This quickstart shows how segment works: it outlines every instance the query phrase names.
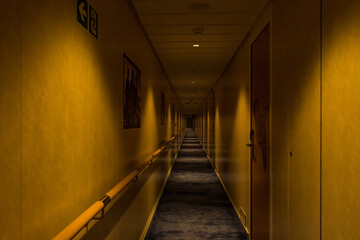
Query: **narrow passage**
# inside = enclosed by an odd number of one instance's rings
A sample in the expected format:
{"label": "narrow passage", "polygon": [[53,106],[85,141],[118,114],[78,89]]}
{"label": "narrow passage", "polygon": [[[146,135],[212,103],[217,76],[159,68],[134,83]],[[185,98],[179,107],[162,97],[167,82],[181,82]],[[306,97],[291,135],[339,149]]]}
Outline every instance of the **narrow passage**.
{"label": "narrow passage", "polygon": [[198,139],[195,134],[193,129],[187,129],[187,131],[176,160],[153,219],[146,237],[147,240],[174,239],[246,239],[246,232],[236,215],[235,211],[212,167],[203,150]]}

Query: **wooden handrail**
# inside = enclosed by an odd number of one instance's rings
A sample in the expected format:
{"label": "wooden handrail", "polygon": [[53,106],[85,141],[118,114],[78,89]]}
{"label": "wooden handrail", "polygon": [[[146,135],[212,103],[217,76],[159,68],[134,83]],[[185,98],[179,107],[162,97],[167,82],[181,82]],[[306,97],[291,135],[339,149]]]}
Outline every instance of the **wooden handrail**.
{"label": "wooden handrail", "polygon": [[[116,185],[109,191],[105,195],[101,200],[96,202],[86,210],[71,223],[53,238],[55,240],[67,240],[71,239],[77,235],[82,229],[88,225],[91,220],[96,219],[102,219],[104,214],[104,210],[111,200],[115,198],[115,196],[119,193],[130,183],[135,179],[137,179],[139,175],[147,166],[152,164],[155,157],[159,155],[162,151],[166,149],[169,144],[178,136],[180,135],[184,129],[175,134],[172,138],[157,150],[150,156],[135,170],[133,171]],[[101,210],[102,212],[102,218],[94,218]]]}
{"label": "wooden handrail", "polygon": [[54,239],[71,239],[79,233],[91,220],[92,219],[105,207],[104,203],[101,201],[97,201],[90,207],[79,216],[70,224],[55,237]]}

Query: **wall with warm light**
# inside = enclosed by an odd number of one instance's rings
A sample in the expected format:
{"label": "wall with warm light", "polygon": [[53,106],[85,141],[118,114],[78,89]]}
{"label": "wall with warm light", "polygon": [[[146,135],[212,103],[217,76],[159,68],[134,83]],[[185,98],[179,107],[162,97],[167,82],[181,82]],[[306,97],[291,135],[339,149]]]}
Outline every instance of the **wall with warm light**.
{"label": "wall with warm light", "polygon": [[[215,154],[214,159],[216,171],[226,188],[238,211],[244,211],[247,216],[250,216],[249,189],[249,151],[245,144],[248,142],[249,130],[249,74],[249,38],[247,37],[243,42],[228,68],[219,81],[215,89],[215,109],[216,114],[215,121]],[[245,225],[249,228],[249,222],[243,219]]]}
{"label": "wall with warm light", "polygon": [[[294,2],[284,1],[274,1],[273,7],[272,36],[272,65],[271,118],[271,148],[273,212],[273,239],[319,239],[320,235],[320,95],[320,9],[320,1],[307,0]],[[301,229],[297,226],[306,226]]]}
{"label": "wall with warm light", "polygon": [[[329,1],[304,1],[298,2],[274,1],[273,24],[273,65],[272,120],[273,206],[273,239],[356,239],[360,237],[357,220],[360,209],[359,199],[360,188],[358,151],[360,147],[359,134],[359,109],[360,99],[357,94],[360,90],[358,60],[360,55],[359,46],[359,19],[360,4],[356,1],[347,1],[331,0]],[[307,226],[302,229],[297,226]]]}
{"label": "wall with warm light", "polygon": [[322,32],[322,171],[322,233],[323,239],[360,239],[359,217],[360,207],[360,179],[359,175],[360,169],[359,153],[360,145],[360,83],[359,79],[360,73],[359,63],[360,55],[360,30],[359,26],[360,20],[360,2],[355,0],[344,1],[336,0],[322,1],[322,15],[323,19]]}
{"label": "wall with warm light", "polygon": [[[175,133],[175,122],[181,130],[180,117],[176,118],[179,108],[176,97],[158,60],[129,1],[90,2],[99,14],[99,39],[94,38],[76,22],[76,1],[6,1],[0,3],[3,13],[0,18],[3,23],[0,28],[2,33],[0,41],[1,52],[0,109],[3,114],[0,118],[0,166],[2,177],[0,233],[2,239],[49,239],[53,237],[93,203],[98,200],[111,188],[134,169],[148,156]],[[173,150],[161,157],[157,166],[143,177],[124,197],[118,200],[123,204],[114,207],[116,214],[111,214],[104,220],[108,225],[100,224],[85,237],[92,239],[118,239],[125,234],[127,239],[139,239],[150,214],[175,154],[176,145]],[[127,54],[141,71],[141,128],[123,130],[123,79],[122,64],[123,53]],[[165,93],[165,124],[160,124],[160,92]]]}
{"label": "wall with warm light", "polygon": [[2,34],[0,38],[0,49],[1,53],[0,58],[0,110],[1,114],[0,119],[0,174],[2,180],[0,184],[1,189],[0,198],[0,209],[1,213],[0,222],[0,231],[1,239],[21,239],[21,208],[22,202],[21,198],[22,192],[21,193],[22,177],[21,144],[22,134],[21,129],[22,125],[21,116],[22,109],[21,70],[21,57],[22,53],[21,48],[21,18],[15,14],[21,6],[18,1],[0,1],[0,8],[3,12],[0,16],[1,23],[0,30]]}

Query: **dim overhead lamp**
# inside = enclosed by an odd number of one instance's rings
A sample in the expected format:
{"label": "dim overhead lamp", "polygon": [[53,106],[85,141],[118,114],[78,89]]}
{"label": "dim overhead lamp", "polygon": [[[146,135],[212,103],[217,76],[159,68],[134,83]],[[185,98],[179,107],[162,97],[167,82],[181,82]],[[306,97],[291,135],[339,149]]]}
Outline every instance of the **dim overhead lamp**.
{"label": "dim overhead lamp", "polygon": [[197,44],[193,44],[193,47],[197,48],[198,47],[201,45]]}
{"label": "dim overhead lamp", "polygon": [[195,84],[195,81],[192,81],[192,84]]}

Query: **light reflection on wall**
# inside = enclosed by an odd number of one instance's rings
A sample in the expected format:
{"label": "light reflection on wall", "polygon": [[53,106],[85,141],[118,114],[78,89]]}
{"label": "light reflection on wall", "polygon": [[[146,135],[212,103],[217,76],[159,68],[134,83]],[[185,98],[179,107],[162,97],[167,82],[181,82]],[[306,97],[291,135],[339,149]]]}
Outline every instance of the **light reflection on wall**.
{"label": "light reflection on wall", "polygon": [[[359,71],[360,48],[359,44],[360,36],[359,24],[360,20],[360,2],[355,0],[347,1],[331,0],[323,2],[323,54],[322,58],[323,94],[323,114],[322,118],[323,122],[322,154],[323,160],[323,227],[324,237],[338,239],[360,239],[360,231],[358,227],[360,207],[360,184],[359,171],[360,167],[359,158],[360,140],[359,136],[360,132],[360,99],[359,94],[360,90]],[[334,213],[333,209],[338,209]],[[343,227],[338,228],[339,224]]]}
{"label": "light reflection on wall", "polygon": [[220,105],[216,104],[215,109],[215,169],[217,170],[218,167],[222,160],[221,159],[221,155],[222,151],[221,146],[222,146],[221,137],[222,136],[221,131],[221,124],[219,114],[219,106]]}
{"label": "light reflection on wall", "polygon": [[171,108],[171,104],[168,103],[167,114],[167,121],[166,125],[167,123],[166,139],[170,139],[172,136],[172,123]]}
{"label": "light reflection on wall", "polygon": [[151,151],[158,147],[158,142],[150,142],[149,144],[149,139],[158,139],[158,134],[157,136],[158,131],[157,127],[158,125],[156,113],[154,100],[153,89],[149,86],[142,102],[143,105],[144,103],[142,119],[142,126],[140,134],[140,145],[143,146],[148,146],[144,149],[142,149],[142,152],[146,154],[147,153],[151,153]]}
{"label": "light reflection on wall", "polygon": [[[237,159],[233,163],[233,170],[230,175],[230,186],[234,188],[232,192],[234,201],[239,204],[238,206],[243,208],[243,209],[248,216],[250,216],[250,203],[249,199],[250,193],[250,150],[246,145],[249,141],[250,117],[250,103],[248,83],[246,77],[240,89],[238,97],[237,105],[235,113],[235,120],[234,133],[232,137],[231,145],[232,145],[231,159]],[[232,184],[236,184],[232,186]]]}
{"label": "light reflection on wall", "polygon": [[[72,203],[77,201],[80,205],[78,209],[85,209],[88,205],[87,201],[103,187],[107,188],[113,183],[107,178],[115,176],[111,174],[98,178],[101,174],[115,168],[110,164],[100,164],[109,161],[115,154],[110,146],[115,146],[111,142],[116,134],[116,117],[112,114],[114,108],[104,83],[106,79],[93,51],[88,51],[93,47],[90,41],[85,40],[83,33],[72,27],[60,37],[57,29],[47,30],[37,35],[32,27],[24,25],[23,61],[23,172],[26,179],[23,183],[23,221],[29,223],[24,225],[23,233],[26,238],[32,238],[41,231],[43,237],[47,236],[49,230],[44,231],[42,222],[70,221],[68,213],[74,211]],[[35,207],[35,202],[40,202],[47,211],[39,213]],[[86,184],[94,179],[102,179],[98,182],[90,185]],[[33,221],[34,211],[38,212],[38,221]],[[68,202],[64,199],[71,192],[72,200]],[[73,181],[75,175],[78,181]],[[66,209],[66,219],[63,218]]]}

